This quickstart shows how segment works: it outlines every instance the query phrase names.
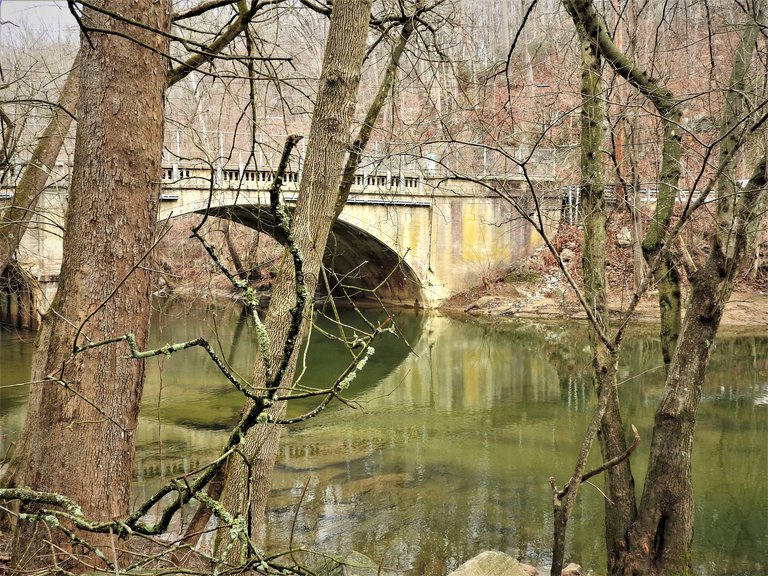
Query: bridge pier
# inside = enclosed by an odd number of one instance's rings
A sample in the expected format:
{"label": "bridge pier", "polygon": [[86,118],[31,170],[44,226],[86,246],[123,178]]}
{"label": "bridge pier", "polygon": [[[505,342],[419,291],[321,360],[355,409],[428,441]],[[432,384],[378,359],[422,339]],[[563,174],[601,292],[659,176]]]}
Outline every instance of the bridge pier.
{"label": "bridge pier", "polygon": [[[21,275],[14,271],[0,279],[0,324],[26,330],[38,330],[42,314],[47,308],[47,300],[44,295],[44,290],[39,283],[25,274]],[[53,289],[55,293],[55,282]]]}

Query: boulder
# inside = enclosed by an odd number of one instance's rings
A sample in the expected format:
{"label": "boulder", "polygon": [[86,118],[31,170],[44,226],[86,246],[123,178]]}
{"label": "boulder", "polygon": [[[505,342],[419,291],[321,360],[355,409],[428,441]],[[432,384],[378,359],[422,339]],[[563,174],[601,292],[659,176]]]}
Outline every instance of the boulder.
{"label": "boulder", "polygon": [[575,253],[572,249],[568,248],[564,248],[560,253],[560,257],[563,262],[568,262],[572,261],[575,257]]}
{"label": "boulder", "polygon": [[463,564],[448,576],[530,576],[529,572],[525,570],[520,562],[505,553],[497,551],[486,551],[473,558]]}
{"label": "boulder", "polygon": [[575,563],[570,563],[562,569],[562,573],[561,571],[562,576],[582,576],[582,570],[581,566]]}

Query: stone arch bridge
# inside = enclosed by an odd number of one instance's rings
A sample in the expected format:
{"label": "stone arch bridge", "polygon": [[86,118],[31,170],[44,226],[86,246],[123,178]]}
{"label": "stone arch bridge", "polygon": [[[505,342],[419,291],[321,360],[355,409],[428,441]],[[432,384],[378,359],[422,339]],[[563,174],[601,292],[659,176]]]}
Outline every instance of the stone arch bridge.
{"label": "stone arch bridge", "polygon": [[[433,307],[452,295],[476,285],[496,272],[529,255],[542,242],[533,228],[519,217],[509,202],[478,182],[421,173],[409,175],[387,173],[357,174],[346,207],[333,227],[325,258],[326,266],[358,295],[374,288],[382,300],[399,305]],[[240,168],[215,170],[175,165],[164,169],[158,221],[191,213],[202,213],[209,205],[211,215],[228,219],[268,233],[273,232],[274,224],[269,213],[268,190],[274,176],[272,171]],[[18,260],[42,286],[36,308],[43,309],[54,291],[62,258],[60,226],[66,202],[66,184],[50,187],[38,205],[45,216],[41,225],[29,229],[22,241]],[[518,177],[504,177],[488,182],[532,209],[531,194],[525,181]],[[554,230],[559,220],[560,200],[549,180],[536,181],[550,227]],[[282,191],[289,209],[298,195],[298,172],[287,172]],[[34,310],[23,311],[24,301],[12,302],[12,295],[5,295],[0,305],[6,318],[15,307],[16,316],[35,317]]]}

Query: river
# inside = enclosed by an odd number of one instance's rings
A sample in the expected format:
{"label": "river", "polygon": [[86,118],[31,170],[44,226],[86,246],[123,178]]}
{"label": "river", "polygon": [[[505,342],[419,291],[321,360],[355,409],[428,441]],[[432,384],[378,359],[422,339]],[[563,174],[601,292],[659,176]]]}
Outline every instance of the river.
{"label": "river", "polygon": [[[441,576],[483,550],[497,549],[538,565],[548,564],[552,532],[550,475],[567,482],[592,405],[589,356],[583,324],[573,323],[463,321],[439,315],[402,312],[395,318],[401,337],[385,334],[375,342],[376,352],[348,392],[355,409],[337,402],[313,420],[292,426],[285,432],[273,490],[266,537],[270,548],[286,548],[289,542],[328,551],[354,549],[410,575]],[[721,336],[715,350],[698,417],[693,465],[696,502],[694,564],[697,575],[762,576],[768,571],[768,339],[765,335]],[[134,489],[136,499],[148,495],[162,480],[198,465],[215,454],[242,405],[239,397],[217,373],[201,349],[149,361],[138,441]],[[234,367],[246,375],[255,353],[254,333],[235,308],[160,302],[153,326],[153,343],[187,340],[203,334],[218,344]],[[623,346],[621,397],[627,423],[636,424],[643,441],[631,460],[641,493],[655,406],[663,388],[659,346],[651,328],[633,330]],[[23,424],[27,387],[15,385],[28,380],[34,336],[4,329],[0,341],[0,453],[4,454]],[[602,496],[597,487],[583,486],[569,529],[568,558],[602,574],[606,563],[602,546]],[[312,335],[302,383],[308,386],[326,386],[347,362],[343,350],[316,330]],[[306,401],[290,409],[295,415],[311,406]]]}

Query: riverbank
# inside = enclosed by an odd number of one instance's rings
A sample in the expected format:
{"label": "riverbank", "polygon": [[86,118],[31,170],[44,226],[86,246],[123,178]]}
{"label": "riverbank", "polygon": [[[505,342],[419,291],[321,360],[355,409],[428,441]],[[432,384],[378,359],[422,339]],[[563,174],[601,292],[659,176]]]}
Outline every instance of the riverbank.
{"label": "riverbank", "polygon": [[[457,295],[445,302],[441,309],[451,312],[461,312],[476,316],[506,318],[557,319],[573,319],[586,320],[586,314],[573,291],[567,284],[560,272],[550,272],[537,281],[501,281]],[[755,289],[742,289],[735,290],[726,306],[721,325],[724,329],[749,331],[768,328],[768,293]],[[638,302],[632,317],[632,322],[658,323],[659,319],[657,292],[651,291]],[[632,297],[630,290],[610,290],[608,304],[612,319],[624,318]]]}
{"label": "riverbank", "polygon": [[[484,278],[480,286],[449,298],[442,307],[446,311],[467,313],[474,316],[546,319],[586,319],[586,314],[574,290],[548,250],[542,246],[528,258],[491,278]],[[633,298],[633,258],[631,250],[627,216],[615,214],[606,232],[606,272],[608,307],[612,318],[619,319],[625,316]],[[728,331],[754,331],[768,328],[768,278],[764,264],[754,263],[738,276],[735,290],[726,306],[721,326]],[[582,230],[577,226],[563,224],[553,241],[565,266],[577,287],[582,289],[581,258]],[[635,305],[632,322],[659,323],[658,293],[651,288]],[[694,239],[689,239],[689,251],[699,261],[706,257],[706,242],[703,232],[693,225]],[[684,302],[688,295],[689,285],[685,276],[681,280]]]}
{"label": "riverbank", "polygon": [[[554,270],[534,279],[515,281],[500,280],[454,296],[443,303],[438,310],[452,314],[467,314],[472,316],[502,319],[507,318],[569,320],[586,320],[586,315],[574,292],[567,284],[561,272]],[[762,329],[768,329],[768,293],[754,287],[747,286],[736,289],[727,303],[720,328],[731,332],[751,332]],[[194,300],[229,302],[238,301],[239,295],[230,289],[185,285],[171,293],[159,292],[158,296]],[[658,295],[656,291],[650,291],[637,303],[631,322],[648,323],[659,323]],[[611,317],[616,320],[622,319],[626,313],[632,297],[631,291],[627,289],[614,289],[609,292],[608,303]],[[268,304],[270,292],[267,288],[257,293],[263,306]]]}

